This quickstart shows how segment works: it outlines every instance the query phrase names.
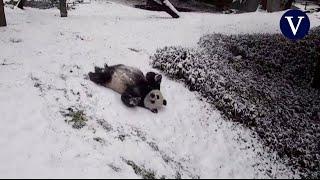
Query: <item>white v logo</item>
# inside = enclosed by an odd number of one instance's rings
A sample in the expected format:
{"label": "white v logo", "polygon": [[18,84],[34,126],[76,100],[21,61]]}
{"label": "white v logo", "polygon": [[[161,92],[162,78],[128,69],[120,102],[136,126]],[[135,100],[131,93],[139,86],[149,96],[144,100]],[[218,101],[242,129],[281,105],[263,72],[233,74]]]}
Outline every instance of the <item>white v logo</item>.
{"label": "white v logo", "polygon": [[286,16],[285,18],[287,19],[292,31],[294,35],[296,35],[302,21],[302,19],[306,18],[303,16],[298,16],[299,20],[299,21],[296,27],[294,27],[293,20],[292,22],[293,16]]}

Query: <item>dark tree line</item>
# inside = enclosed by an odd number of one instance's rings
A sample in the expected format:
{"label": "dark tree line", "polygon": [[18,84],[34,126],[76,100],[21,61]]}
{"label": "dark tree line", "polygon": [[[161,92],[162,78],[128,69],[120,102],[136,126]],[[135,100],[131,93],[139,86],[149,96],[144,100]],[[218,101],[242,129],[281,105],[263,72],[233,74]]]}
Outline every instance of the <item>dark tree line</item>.
{"label": "dark tree line", "polygon": [[66,0],[61,0],[59,1],[59,5],[60,13],[61,17],[67,17],[68,13],[67,12],[67,5]]}
{"label": "dark tree line", "polygon": [[6,22],[5,14],[4,9],[4,5],[3,0],[0,0],[0,28],[2,26],[6,26],[7,25]]}
{"label": "dark tree line", "polygon": [[285,7],[283,8],[287,9],[290,9],[291,8],[294,1],[295,0],[289,0],[285,3]]}
{"label": "dark tree line", "polygon": [[20,0],[19,2],[18,0],[17,6],[18,8],[23,9],[24,9],[24,7],[26,0]]}
{"label": "dark tree line", "polygon": [[[259,4],[260,4],[263,10],[266,10],[272,12],[272,10],[276,8],[277,4],[277,3],[281,4],[280,1],[281,0],[260,0]],[[292,8],[292,5],[295,0],[288,0],[283,4],[281,6],[281,10],[286,10]],[[278,1],[280,2],[277,2]]]}
{"label": "dark tree line", "polygon": [[[148,2],[154,5],[159,7],[160,8],[164,11],[171,15],[174,18],[178,18],[180,17],[178,13],[179,13],[176,9],[171,3],[169,0],[148,0]],[[66,0],[59,0],[59,5],[60,13],[61,17],[66,17],[68,16],[67,9],[67,5]],[[22,0],[20,1],[24,1],[26,0]]]}
{"label": "dark tree line", "polygon": [[[59,5],[60,13],[61,17],[67,17],[67,5],[66,0],[59,0]],[[21,9],[24,9],[24,7],[26,0],[21,0],[17,3],[17,7]]]}

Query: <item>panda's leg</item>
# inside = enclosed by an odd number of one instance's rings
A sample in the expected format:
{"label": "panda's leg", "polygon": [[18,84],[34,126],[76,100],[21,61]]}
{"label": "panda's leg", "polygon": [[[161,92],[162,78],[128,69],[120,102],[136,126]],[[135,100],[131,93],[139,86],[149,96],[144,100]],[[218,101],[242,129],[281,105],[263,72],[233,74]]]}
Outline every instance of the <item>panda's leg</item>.
{"label": "panda's leg", "polygon": [[121,99],[124,104],[129,107],[134,107],[139,105],[141,100],[141,98],[139,97],[133,97],[125,93],[123,95],[122,93]]}
{"label": "panda's leg", "polygon": [[134,107],[139,105],[142,99],[141,98],[134,90],[134,89],[129,87],[121,96],[121,99],[124,104],[129,107]]}
{"label": "panda's leg", "polygon": [[109,68],[109,67],[106,63],[104,66],[105,70],[108,70]]}
{"label": "panda's leg", "polygon": [[95,67],[95,72],[89,72],[89,79],[95,83],[101,85],[105,84],[106,80],[106,78],[105,74],[102,69],[101,69],[97,67]]}
{"label": "panda's leg", "polygon": [[105,67],[106,68],[95,67],[95,71],[93,72],[91,72],[87,75],[89,75],[89,79],[97,84],[102,85],[102,86],[111,81],[112,77],[112,73],[114,73],[109,68],[108,69],[106,64]]}
{"label": "panda's leg", "polygon": [[148,72],[146,75],[147,83],[148,81],[149,87],[150,85],[152,89],[159,89],[160,91],[160,86],[162,79],[162,75],[154,72]]}
{"label": "panda's leg", "polygon": [[153,110],[149,110],[154,113],[158,113],[158,110],[156,109],[151,109]]}

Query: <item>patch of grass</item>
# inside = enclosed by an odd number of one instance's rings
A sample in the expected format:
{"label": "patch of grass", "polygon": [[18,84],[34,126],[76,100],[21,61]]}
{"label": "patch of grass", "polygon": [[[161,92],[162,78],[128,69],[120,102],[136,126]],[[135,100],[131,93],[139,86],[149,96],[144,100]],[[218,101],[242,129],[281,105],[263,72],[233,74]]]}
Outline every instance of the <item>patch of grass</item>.
{"label": "patch of grass", "polygon": [[156,179],[156,175],[154,171],[149,169],[150,170],[148,170],[141,166],[138,166],[135,162],[128,160],[124,160],[127,164],[128,165],[132,167],[136,175],[140,176],[144,179]]}
{"label": "patch of grass", "polygon": [[94,139],[93,137],[93,140],[100,143],[101,144],[105,144],[105,140],[99,137],[95,137]]}
{"label": "patch of grass", "polygon": [[113,130],[113,128],[111,124],[106,121],[102,119],[98,119],[100,120],[97,120],[98,124],[100,124],[103,128],[103,129],[107,131],[105,132],[109,132]]}
{"label": "patch of grass", "polygon": [[67,120],[65,121],[69,124],[71,123],[73,128],[76,129],[82,129],[85,125],[86,127],[86,123],[88,120],[83,110],[75,110],[71,108],[68,108],[67,110],[68,112],[64,114],[64,116],[69,118],[71,120]]}
{"label": "patch of grass", "polygon": [[119,134],[118,139],[123,142],[124,140],[125,142],[125,140],[127,136],[128,135],[120,135]]}
{"label": "patch of grass", "polygon": [[116,165],[111,164],[107,165],[113,170],[116,172],[120,172],[121,170],[121,168],[114,166]]}

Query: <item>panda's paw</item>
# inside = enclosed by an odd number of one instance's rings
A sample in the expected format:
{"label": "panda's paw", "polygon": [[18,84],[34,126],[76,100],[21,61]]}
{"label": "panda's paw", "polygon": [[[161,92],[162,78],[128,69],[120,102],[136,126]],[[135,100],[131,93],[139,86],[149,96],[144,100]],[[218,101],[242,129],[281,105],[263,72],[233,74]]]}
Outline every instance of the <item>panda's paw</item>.
{"label": "panda's paw", "polygon": [[151,112],[156,113],[158,113],[158,110],[156,109],[151,109]]}
{"label": "panda's paw", "polygon": [[141,100],[141,98],[140,97],[136,97],[134,98],[130,98],[129,103],[130,105],[134,106],[138,106]]}

